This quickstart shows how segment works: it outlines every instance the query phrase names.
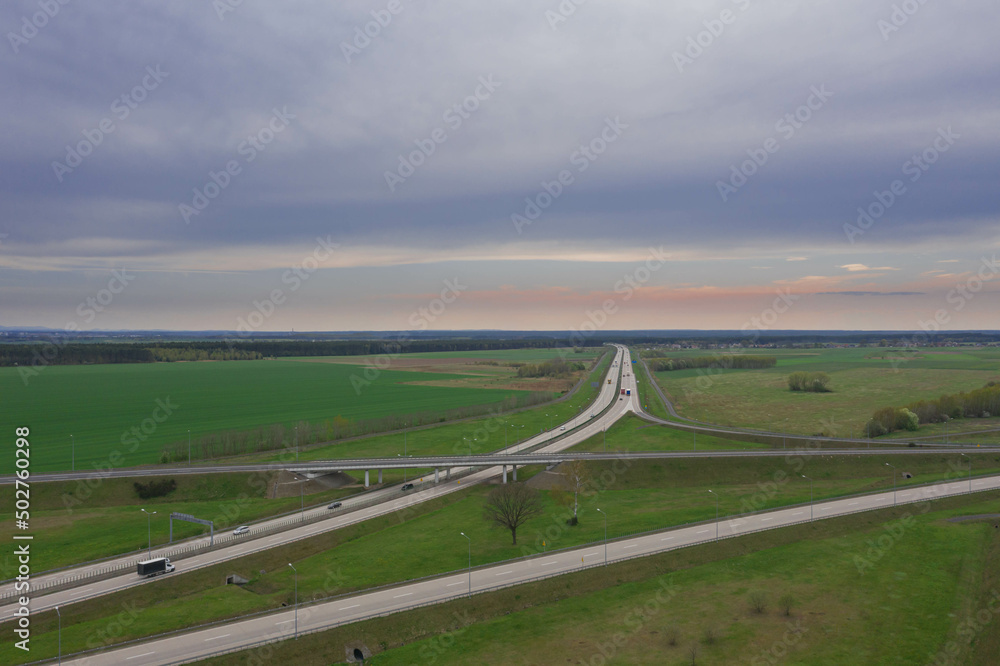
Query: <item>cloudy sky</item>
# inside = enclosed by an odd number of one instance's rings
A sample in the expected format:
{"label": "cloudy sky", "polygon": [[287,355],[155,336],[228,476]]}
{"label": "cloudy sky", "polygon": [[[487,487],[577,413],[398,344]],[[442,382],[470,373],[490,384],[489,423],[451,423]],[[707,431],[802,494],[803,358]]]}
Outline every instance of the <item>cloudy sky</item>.
{"label": "cloudy sky", "polygon": [[937,318],[943,329],[999,329],[1000,53],[996,47],[998,8],[991,0],[922,3],[893,0],[724,0],[699,2],[527,0],[472,3],[457,0],[106,2],[27,1],[0,4],[0,87],[0,325],[85,328],[309,330],[410,329],[576,329],[597,318],[605,328],[916,329]]}

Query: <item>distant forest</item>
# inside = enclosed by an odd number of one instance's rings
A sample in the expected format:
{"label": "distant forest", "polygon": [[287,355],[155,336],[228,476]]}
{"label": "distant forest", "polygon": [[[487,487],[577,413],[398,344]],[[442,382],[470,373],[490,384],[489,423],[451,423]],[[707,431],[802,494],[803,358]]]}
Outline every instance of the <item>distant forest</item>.
{"label": "distant forest", "polygon": [[601,346],[604,341],[590,340],[584,342],[548,338],[533,340],[437,340],[307,341],[293,340],[207,341],[137,343],[65,343],[54,341],[45,343],[0,345],[0,366],[33,366],[219,360],[245,360],[297,356],[334,356],[440,352],[486,351],[531,348],[565,348]]}

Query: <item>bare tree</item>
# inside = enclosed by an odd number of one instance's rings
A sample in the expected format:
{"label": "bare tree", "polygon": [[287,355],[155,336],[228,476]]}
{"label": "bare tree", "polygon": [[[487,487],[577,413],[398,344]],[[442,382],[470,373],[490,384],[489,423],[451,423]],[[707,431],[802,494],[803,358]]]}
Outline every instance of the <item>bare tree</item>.
{"label": "bare tree", "polygon": [[766,608],[766,595],[761,591],[755,591],[750,593],[750,601],[753,612],[757,614],[763,614]]}
{"label": "bare tree", "polygon": [[573,513],[572,524],[577,523],[579,501],[579,494],[586,489],[590,481],[589,475],[585,461],[581,460],[574,460],[565,464],[563,467],[565,471],[562,473],[564,477],[563,484],[567,491],[573,494]]}
{"label": "bare tree", "polygon": [[795,598],[789,593],[785,593],[779,601],[779,604],[782,609],[785,616],[790,616],[792,608],[795,603]]}
{"label": "bare tree", "polygon": [[543,513],[543,507],[539,493],[523,483],[511,483],[496,486],[489,494],[484,507],[483,518],[496,526],[510,530],[512,537],[512,544],[516,545],[516,530],[529,519]]}

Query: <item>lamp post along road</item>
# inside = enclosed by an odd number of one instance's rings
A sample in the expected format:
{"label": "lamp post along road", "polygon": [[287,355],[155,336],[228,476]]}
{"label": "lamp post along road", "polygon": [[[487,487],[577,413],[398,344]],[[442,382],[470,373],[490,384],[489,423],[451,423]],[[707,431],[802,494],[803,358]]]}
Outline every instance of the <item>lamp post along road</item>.
{"label": "lamp post along road", "polygon": [[712,490],[710,488],[707,492],[712,493],[716,500],[716,539],[718,542],[719,536],[719,495]]}
{"label": "lamp post along road", "polygon": [[71,471],[75,471],[75,440],[74,435],[71,434]]}
{"label": "lamp post along road", "polygon": [[188,459],[189,467],[191,464],[191,432],[189,428],[188,430],[189,441],[188,444]]}
{"label": "lamp post along road", "polygon": [[885,463],[886,466],[890,466],[893,470],[893,488],[894,506],[896,506],[896,467],[889,463]]}
{"label": "lamp post along road", "polygon": [[969,466],[969,477],[968,475],[969,483],[969,492],[972,492],[972,458],[961,452],[961,456],[966,458],[968,462]]}
{"label": "lamp post along road", "polygon": [[290,563],[287,565],[292,568],[295,573],[294,574],[295,587],[294,588],[294,602],[295,606],[294,615],[294,638],[297,639],[297,612],[298,608],[297,595],[297,569]]}
{"label": "lamp post along road", "polygon": [[62,665],[61,664],[61,614],[57,605],[55,608],[57,614],[58,628],[58,664]]}
{"label": "lamp post along road", "polygon": [[471,599],[471,538],[466,535],[463,532],[460,534],[468,540],[468,595]]}
{"label": "lamp post along road", "polygon": [[604,518],[605,528],[604,558],[605,562],[604,562],[606,567],[608,562],[607,555],[607,515],[605,512],[598,508],[597,511],[601,513]]}
{"label": "lamp post along road", "polygon": [[143,508],[140,510],[147,515],[147,522],[148,544],[148,557],[152,558],[151,557],[151,527],[150,523],[151,515],[154,515],[158,512],[154,511],[150,513]]}
{"label": "lamp post along road", "polygon": [[813,521],[813,506],[814,502],[813,487],[813,479],[805,475],[800,475],[805,479],[809,480],[810,484],[810,520]]}

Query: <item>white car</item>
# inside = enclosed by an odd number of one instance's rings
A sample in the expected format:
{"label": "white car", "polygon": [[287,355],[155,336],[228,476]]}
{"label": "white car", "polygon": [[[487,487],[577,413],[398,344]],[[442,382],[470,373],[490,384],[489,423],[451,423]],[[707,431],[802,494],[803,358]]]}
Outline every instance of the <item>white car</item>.
{"label": "white car", "polygon": [[240,526],[233,531],[233,536],[238,536],[243,535],[249,533],[250,529],[248,525]]}
{"label": "white car", "polygon": [[561,431],[565,431],[566,429],[566,427],[565,426],[561,426],[560,429]]}

